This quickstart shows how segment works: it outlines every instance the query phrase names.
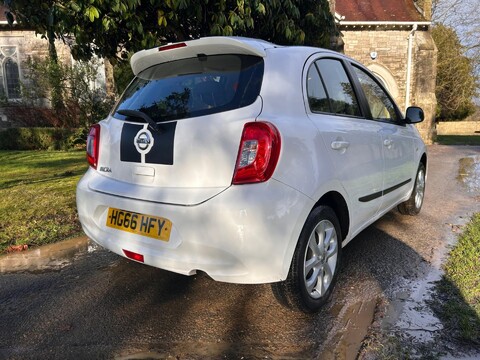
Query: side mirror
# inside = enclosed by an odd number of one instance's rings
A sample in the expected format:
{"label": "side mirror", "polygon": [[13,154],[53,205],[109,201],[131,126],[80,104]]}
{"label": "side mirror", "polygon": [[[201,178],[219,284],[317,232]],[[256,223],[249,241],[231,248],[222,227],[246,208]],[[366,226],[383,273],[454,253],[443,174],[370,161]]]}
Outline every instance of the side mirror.
{"label": "side mirror", "polygon": [[412,106],[407,108],[406,113],[405,122],[409,124],[412,124],[422,122],[425,118],[423,110],[419,107]]}

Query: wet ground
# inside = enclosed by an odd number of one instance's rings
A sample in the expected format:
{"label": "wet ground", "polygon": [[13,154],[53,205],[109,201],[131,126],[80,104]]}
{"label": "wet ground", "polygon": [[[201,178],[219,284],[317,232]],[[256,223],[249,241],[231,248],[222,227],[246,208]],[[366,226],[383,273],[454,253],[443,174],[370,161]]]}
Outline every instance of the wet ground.
{"label": "wet ground", "polygon": [[86,237],[79,237],[52,244],[39,247],[26,252],[18,252],[10,254],[7,256],[0,257],[0,273],[18,273],[22,272],[39,273],[51,270],[58,271],[67,266],[71,265],[75,260],[80,258],[87,253],[99,249],[99,246],[92,242]]}
{"label": "wet ground", "polygon": [[[436,282],[440,280],[443,274],[442,265],[448,255],[448,251],[455,243],[458,235],[462,232],[462,228],[469,220],[472,214],[480,211],[480,147],[456,147],[451,155],[448,147],[435,146],[430,148],[430,156],[441,157],[442,161],[430,163],[428,187],[443,191],[440,195],[435,222],[441,226],[436,231],[431,228],[429,236],[436,235],[440,241],[432,242],[431,256],[424,257],[429,265],[415,278],[405,280],[383,306],[380,319],[377,313],[375,330],[370,329],[370,337],[372,331],[379,331],[383,333],[382,340],[389,336],[395,338],[398,346],[403,347],[402,352],[410,357],[427,358],[458,359],[480,359],[480,349],[476,349],[472,344],[462,344],[455,342],[428,304],[436,296],[435,287]],[[455,169],[456,164],[458,170],[452,174],[447,175],[445,170]],[[455,164],[455,158],[450,158],[454,153],[461,156]],[[427,202],[424,209],[428,212],[428,208],[432,206],[432,202]],[[438,177],[432,178],[432,174],[446,174]],[[440,224],[441,219],[444,223]]]}
{"label": "wet ground", "polygon": [[[453,241],[455,233],[474,211],[480,211],[478,159],[480,148],[432,146],[429,150],[428,182],[424,208],[418,217],[404,217],[394,210],[363,232],[345,248],[341,274],[331,301],[319,314],[307,315],[287,310],[276,303],[268,285],[237,285],[214,282],[204,275],[186,277],[128,261],[95,246],[84,238],[0,258],[0,358],[34,358],[201,359],[205,358],[292,359],[355,359],[366,336],[371,336],[373,319],[393,334],[419,343],[433,341],[441,325],[421,314],[415,316],[415,310],[423,307],[423,296],[436,276],[447,245]],[[416,336],[423,332],[429,336]]]}
{"label": "wet ground", "polygon": [[480,194],[480,155],[470,155],[470,156],[459,159],[459,170],[457,180],[462,184],[464,189],[469,193]]}

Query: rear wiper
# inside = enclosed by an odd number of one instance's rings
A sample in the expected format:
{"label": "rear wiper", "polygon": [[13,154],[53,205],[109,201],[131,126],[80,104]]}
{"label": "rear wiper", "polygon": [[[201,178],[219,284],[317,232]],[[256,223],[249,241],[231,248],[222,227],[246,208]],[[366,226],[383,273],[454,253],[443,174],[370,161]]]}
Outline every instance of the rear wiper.
{"label": "rear wiper", "polygon": [[123,109],[115,111],[119,114],[124,116],[141,118],[141,119],[145,120],[154,131],[159,132],[160,132],[160,130],[157,123],[150,117],[146,114],[140,111],[134,110],[124,109]]}

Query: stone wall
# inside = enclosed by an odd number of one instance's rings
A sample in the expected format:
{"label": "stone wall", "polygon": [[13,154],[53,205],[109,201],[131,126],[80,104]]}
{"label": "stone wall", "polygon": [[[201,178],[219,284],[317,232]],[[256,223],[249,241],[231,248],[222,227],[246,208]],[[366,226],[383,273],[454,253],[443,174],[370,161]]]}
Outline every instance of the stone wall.
{"label": "stone wall", "polygon": [[[405,89],[407,61],[407,39],[409,32],[408,30],[387,30],[363,27],[359,27],[346,30],[342,30],[344,45],[344,53],[349,56],[357,60],[369,68],[374,67],[381,67],[387,69],[395,80],[397,88],[395,93],[391,91],[393,97],[402,110],[404,110],[405,96]],[[376,52],[376,58],[372,59],[371,54]]]}
{"label": "stone wall", "polygon": [[474,134],[480,135],[480,121],[460,121],[456,122],[440,122],[436,124],[437,135],[476,135]]}
{"label": "stone wall", "polygon": [[437,55],[437,49],[430,32],[424,31],[420,31],[415,34],[415,45],[414,60],[415,80],[412,84],[411,97],[411,101],[412,105],[421,106],[425,113],[425,120],[416,126],[426,143],[431,144],[435,139],[435,117],[437,102],[435,93],[436,81]]}
{"label": "stone wall", "polygon": [[[24,64],[29,57],[36,57],[43,58],[48,56],[48,42],[46,39],[42,39],[40,35],[36,35],[34,31],[20,30],[0,30],[0,46],[6,45],[17,46],[20,64]],[[56,41],[56,47],[58,56],[60,61],[66,64],[71,64],[71,60],[70,51],[68,47],[60,41]],[[24,66],[20,65],[20,74],[21,78],[26,70]]]}

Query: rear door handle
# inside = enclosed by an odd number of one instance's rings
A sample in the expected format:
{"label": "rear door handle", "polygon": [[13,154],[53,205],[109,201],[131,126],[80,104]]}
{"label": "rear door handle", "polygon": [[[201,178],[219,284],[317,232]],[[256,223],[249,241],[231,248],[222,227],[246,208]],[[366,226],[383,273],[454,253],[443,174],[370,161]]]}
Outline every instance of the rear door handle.
{"label": "rear door handle", "polygon": [[331,144],[331,148],[334,150],[341,150],[346,149],[349,147],[350,143],[346,141],[333,141]]}

